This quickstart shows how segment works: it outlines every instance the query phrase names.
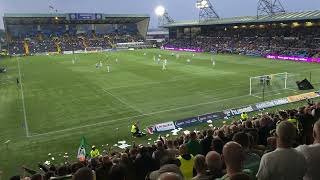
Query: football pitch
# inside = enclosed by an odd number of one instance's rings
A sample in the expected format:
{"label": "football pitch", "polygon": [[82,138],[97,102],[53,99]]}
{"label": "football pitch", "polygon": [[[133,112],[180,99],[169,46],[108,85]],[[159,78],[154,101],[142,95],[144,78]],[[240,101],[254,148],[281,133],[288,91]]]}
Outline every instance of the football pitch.
{"label": "football pitch", "polygon": [[[319,90],[320,84],[320,64],[314,64],[271,60],[258,57],[251,57],[235,55],[213,55],[209,53],[183,53],[179,52],[179,58],[171,54],[176,52],[155,49],[145,50],[127,51],[65,55],[14,57],[0,60],[0,66],[7,67],[8,72],[0,74],[0,140],[1,144],[0,169],[4,168],[9,173],[17,174],[20,164],[33,165],[38,162],[47,160],[47,153],[56,153],[56,159],[63,157],[58,155],[67,152],[74,158],[79,144],[80,137],[84,135],[90,144],[102,145],[114,143],[119,140],[140,141],[132,138],[129,132],[132,122],[139,121],[141,128],[158,123],[181,119],[203,114],[250,104],[262,101],[262,93],[259,83],[253,84],[259,91],[253,96],[249,95],[249,81],[250,77],[287,72],[294,75],[290,82],[310,78],[314,86]],[[271,91],[265,90],[264,99],[268,100],[301,93],[292,84],[289,89],[276,88]],[[167,70],[162,70],[162,63],[154,60],[160,54],[162,59],[168,59]],[[96,68],[96,64],[102,61],[102,67]],[[212,55],[216,65],[212,66]],[[10,140],[8,146],[2,143]],[[15,81],[20,78],[20,85]],[[107,66],[111,68],[107,73]]]}

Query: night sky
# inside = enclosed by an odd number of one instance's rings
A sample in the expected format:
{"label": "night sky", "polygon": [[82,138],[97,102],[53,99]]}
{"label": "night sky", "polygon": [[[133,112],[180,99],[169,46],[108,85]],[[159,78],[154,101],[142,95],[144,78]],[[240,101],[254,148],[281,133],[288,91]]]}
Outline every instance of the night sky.
{"label": "night sky", "polygon": [[[0,14],[1,18],[0,23],[0,28],[3,28],[2,17],[4,13],[49,13],[49,5],[54,6],[60,13],[81,12],[92,13],[129,14],[133,13],[144,14],[149,14],[151,17],[151,27],[156,27],[157,23],[157,18],[154,12],[155,7],[162,5],[166,8],[171,17],[176,20],[191,20],[198,19],[198,11],[195,7],[196,0],[0,0]],[[258,0],[211,0],[217,13],[222,17],[244,16],[249,15],[256,15],[256,8]],[[320,10],[320,0],[281,0],[287,11],[295,11]]]}

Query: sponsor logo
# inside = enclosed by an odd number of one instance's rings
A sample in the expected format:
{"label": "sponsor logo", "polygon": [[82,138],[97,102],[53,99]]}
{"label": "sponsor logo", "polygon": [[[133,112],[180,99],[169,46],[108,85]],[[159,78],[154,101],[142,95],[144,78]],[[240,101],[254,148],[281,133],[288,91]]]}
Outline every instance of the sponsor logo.
{"label": "sponsor logo", "polygon": [[254,111],[254,109],[251,105],[249,106],[244,107],[240,108],[234,109],[225,110],[224,113],[226,116],[232,116],[239,115],[244,112],[250,112]]}
{"label": "sponsor logo", "polygon": [[162,131],[166,131],[175,129],[175,126],[173,121],[169,122],[168,122],[155,125],[155,127],[156,131],[160,132]]}

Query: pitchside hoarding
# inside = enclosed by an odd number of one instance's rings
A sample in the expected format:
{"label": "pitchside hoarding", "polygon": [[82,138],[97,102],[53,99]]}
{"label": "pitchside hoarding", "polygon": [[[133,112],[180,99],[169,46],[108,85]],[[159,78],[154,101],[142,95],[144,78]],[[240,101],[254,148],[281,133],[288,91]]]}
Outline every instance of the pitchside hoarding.
{"label": "pitchside hoarding", "polygon": [[178,51],[193,52],[203,52],[205,51],[199,48],[180,48],[169,46],[162,46],[161,49],[170,50]]}
{"label": "pitchside hoarding", "polygon": [[307,62],[320,63],[320,58],[310,58],[300,57],[290,56],[274,55],[267,55],[266,58],[270,59],[285,60],[292,61]]}
{"label": "pitchside hoarding", "polygon": [[218,112],[210,113],[193,117],[165,123],[157,124],[147,128],[148,129],[154,132],[161,132],[182,128],[193,126],[200,124],[205,123],[210,120],[213,121],[223,119],[225,118],[234,116],[239,115],[243,112],[252,112],[262,110],[273,107],[287,104],[313,98],[320,97],[320,93],[318,92],[311,92],[307,93],[291,96],[284,98],[277,99],[269,101],[262,102],[251,105],[245,106],[238,108],[229,109],[222,112]]}

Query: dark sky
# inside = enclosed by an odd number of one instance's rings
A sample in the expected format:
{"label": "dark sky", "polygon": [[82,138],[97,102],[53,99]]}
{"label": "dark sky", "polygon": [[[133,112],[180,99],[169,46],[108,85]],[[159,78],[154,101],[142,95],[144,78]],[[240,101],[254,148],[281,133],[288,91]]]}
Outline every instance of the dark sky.
{"label": "dark sky", "polygon": [[[198,11],[195,7],[196,0],[0,0],[0,14],[1,18],[0,23],[0,28],[3,28],[2,17],[4,12],[11,13],[49,13],[49,4],[53,6],[61,12],[65,13],[74,12],[103,13],[134,13],[149,14],[151,17],[151,26],[154,27],[157,25],[157,19],[154,13],[155,6],[163,5],[171,16],[176,20],[193,20],[198,18]],[[256,8],[258,0],[210,0],[215,7],[215,9],[221,17],[243,16],[250,15],[256,15]],[[320,0],[282,0],[286,10],[291,11],[320,10]]]}

